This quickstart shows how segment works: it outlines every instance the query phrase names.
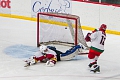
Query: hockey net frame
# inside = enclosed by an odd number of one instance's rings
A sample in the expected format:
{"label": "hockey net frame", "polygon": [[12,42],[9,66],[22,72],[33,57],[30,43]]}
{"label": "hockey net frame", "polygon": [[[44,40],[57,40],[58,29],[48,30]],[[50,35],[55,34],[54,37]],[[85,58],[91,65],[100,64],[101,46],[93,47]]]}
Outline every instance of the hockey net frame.
{"label": "hockey net frame", "polygon": [[[42,44],[48,45],[49,44],[57,44],[70,46],[77,45],[79,43],[83,44],[84,46],[88,47],[86,41],[85,41],[83,33],[81,27],[80,20],[79,16],[69,14],[61,13],[50,13],[46,12],[48,13],[37,13],[37,47],[38,47]],[[51,16],[55,17],[62,18],[66,19],[69,29],[70,27],[71,34],[74,40],[74,43],[65,42],[57,41],[52,41],[44,42],[40,42],[40,32],[39,34],[40,30],[40,24],[41,22],[45,23],[45,22],[41,20],[40,15]],[[74,28],[75,28],[73,31],[73,25],[70,21],[70,20],[74,20],[75,21]]]}

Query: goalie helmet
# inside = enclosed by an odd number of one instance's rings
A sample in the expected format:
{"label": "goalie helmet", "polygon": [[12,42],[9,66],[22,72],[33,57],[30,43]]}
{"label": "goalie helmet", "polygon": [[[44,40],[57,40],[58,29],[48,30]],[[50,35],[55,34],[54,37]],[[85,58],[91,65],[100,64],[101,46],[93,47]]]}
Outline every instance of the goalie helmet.
{"label": "goalie helmet", "polygon": [[106,24],[102,24],[99,29],[101,31],[106,31],[106,27],[107,28]]}
{"label": "goalie helmet", "polygon": [[45,51],[47,48],[47,46],[43,45],[41,45],[40,48],[40,52],[45,53]]}

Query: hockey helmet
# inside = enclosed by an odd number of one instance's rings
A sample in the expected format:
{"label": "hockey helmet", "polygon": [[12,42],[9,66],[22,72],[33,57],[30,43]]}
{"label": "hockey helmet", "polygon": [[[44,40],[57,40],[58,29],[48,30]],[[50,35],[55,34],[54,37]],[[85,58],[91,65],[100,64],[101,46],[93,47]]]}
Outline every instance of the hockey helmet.
{"label": "hockey helmet", "polygon": [[48,48],[46,47],[48,46],[42,45],[40,47],[40,52],[45,53],[44,51]]}
{"label": "hockey helmet", "polygon": [[107,25],[106,24],[102,24],[99,29],[101,31],[106,31]]}

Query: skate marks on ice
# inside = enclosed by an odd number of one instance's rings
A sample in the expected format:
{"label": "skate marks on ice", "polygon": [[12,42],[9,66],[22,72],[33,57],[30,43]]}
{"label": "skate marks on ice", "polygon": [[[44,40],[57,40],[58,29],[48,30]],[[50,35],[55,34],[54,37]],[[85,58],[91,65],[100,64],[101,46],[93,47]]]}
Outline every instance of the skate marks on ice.
{"label": "skate marks on ice", "polygon": [[[120,80],[120,68],[119,70],[120,66],[118,62],[108,60],[100,59],[99,65],[100,63],[101,65],[101,74],[104,76],[100,78],[102,79],[97,79],[100,80]],[[112,64],[112,65],[111,66],[111,64]]]}
{"label": "skate marks on ice", "polygon": [[120,80],[120,74],[116,74],[118,75],[108,76],[110,77],[105,77],[101,79],[98,80]]}

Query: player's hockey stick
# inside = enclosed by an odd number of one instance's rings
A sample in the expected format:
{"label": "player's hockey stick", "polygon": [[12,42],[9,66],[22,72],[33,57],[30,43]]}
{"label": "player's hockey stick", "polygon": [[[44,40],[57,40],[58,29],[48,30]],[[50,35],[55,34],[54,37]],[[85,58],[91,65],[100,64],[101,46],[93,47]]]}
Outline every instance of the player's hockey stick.
{"label": "player's hockey stick", "polygon": [[78,53],[78,55],[87,55],[89,53]]}

